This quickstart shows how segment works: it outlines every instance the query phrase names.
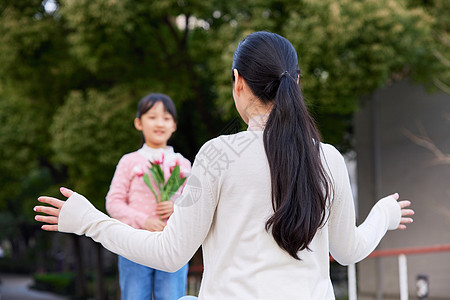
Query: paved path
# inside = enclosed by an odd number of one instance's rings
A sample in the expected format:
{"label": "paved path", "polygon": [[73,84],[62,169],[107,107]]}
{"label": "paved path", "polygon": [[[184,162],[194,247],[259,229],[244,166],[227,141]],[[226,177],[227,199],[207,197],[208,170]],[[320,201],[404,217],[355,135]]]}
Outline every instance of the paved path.
{"label": "paved path", "polygon": [[57,295],[51,293],[32,290],[28,287],[32,284],[32,279],[28,276],[23,275],[7,274],[0,274],[0,300],[67,300],[70,298]]}

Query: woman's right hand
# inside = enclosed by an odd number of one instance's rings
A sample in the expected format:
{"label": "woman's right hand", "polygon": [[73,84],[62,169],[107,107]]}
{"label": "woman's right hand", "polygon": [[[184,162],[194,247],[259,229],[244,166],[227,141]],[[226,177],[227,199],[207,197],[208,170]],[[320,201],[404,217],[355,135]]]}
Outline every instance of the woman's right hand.
{"label": "woman's right hand", "polygon": [[162,231],[166,225],[166,223],[161,220],[157,217],[148,217],[143,228],[150,231]]}
{"label": "woman's right hand", "polygon": [[[410,216],[414,215],[414,210],[408,208],[411,204],[411,202],[407,200],[401,200],[403,201],[398,201],[399,204],[401,209],[401,214],[402,218],[401,219],[400,224],[397,229],[403,230],[407,228],[406,224],[409,224],[413,222],[413,220]],[[399,195],[396,193],[392,195],[396,201],[399,199]]]}

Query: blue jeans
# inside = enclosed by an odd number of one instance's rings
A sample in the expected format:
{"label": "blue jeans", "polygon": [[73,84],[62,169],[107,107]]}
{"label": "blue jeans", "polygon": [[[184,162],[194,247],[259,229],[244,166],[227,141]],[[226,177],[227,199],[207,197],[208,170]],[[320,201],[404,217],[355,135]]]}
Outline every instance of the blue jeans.
{"label": "blue jeans", "polygon": [[176,300],[185,295],[186,291],[187,274],[188,270],[188,263],[176,272],[172,273],[162,271],[147,267],[133,262],[118,255],[119,281],[121,292],[121,300],[152,300],[152,293],[155,300]]}

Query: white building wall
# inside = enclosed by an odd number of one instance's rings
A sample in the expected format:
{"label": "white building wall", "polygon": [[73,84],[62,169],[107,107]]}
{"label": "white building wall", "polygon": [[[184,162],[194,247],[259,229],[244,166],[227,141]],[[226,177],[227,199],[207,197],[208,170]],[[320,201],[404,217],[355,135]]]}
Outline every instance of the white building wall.
{"label": "white building wall", "polygon": [[[355,132],[357,159],[358,189],[358,213],[361,223],[377,199],[395,192],[400,194],[401,199],[408,199],[412,201],[412,206],[416,213],[413,224],[405,231],[390,231],[377,249],[385,249],[450,244],[450,159],[438,159],[435,153],[412,139],[425,135],[444,155],[450,156],[450,95],[443,93],[428,94],[422,86],[413,85],[408,81],[403,81],[379,90],[368,99],[364,100],[359,111],[355,117]],[[398,268],[397,258],[367,259],[358,265],[358,281],[359,299],[399,299]],[[415,279],[418,274],[428,274],[430,282],[430,299],[450,299],[450,252],[445,253],[427,254],[408,256],[408,280],[411,299],[415,299]]]}

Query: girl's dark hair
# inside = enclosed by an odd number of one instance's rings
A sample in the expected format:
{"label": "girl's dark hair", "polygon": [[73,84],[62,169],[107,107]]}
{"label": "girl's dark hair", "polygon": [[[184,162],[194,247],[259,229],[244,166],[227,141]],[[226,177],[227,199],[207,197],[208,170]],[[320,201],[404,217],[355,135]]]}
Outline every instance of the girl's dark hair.
{"label": "girl's dark hair", "polygon": [[[139,102],[136,115],[136,118],[139,118],[152,108],[157,102],[162,102],[165,110],[170,113],[176,124],[177,118],[176,108],[174,103],[172,99],[168,96],[164,94],[156,93],[151,93],[142,98]],[[145,144],[145,139],[143,133],[141,133],[141,146]]]}
{"label": "girl's dark hair", "polygon": [[158,102],[162,102],[163,105],[166,111],[170,113],[173,118],[175,122],[177,122],[177,118],[176,109],[175,105],[172,99],[168,96],[164,94],[156,93],[152,93],[147,95],[140,100],[138,104],[138,108],[137,110],[136,117],[139,118],[149,110]]}
{"label": "girl's dark hair", "polygon": [[296,259],[301,259],[297,256],[299,251],[307,249],[318,229],[325,223],[327,202],[330,192],[330,185],[328,176],[321,162],[320,153],[320,137],[314,121],[308,113],[299,85],[297,81],[300,75],[296,51],[289,41],[277,34],[266,32],[256,32],[249,35],[239,43],[233,58],[233,66],[243,78],[254,94],[263,104],[273,104],[264,132],[264,145],[270,169],[271,179],[273,214],[266,223],[266,230],[271,229],[274,238],[278,245]]}

